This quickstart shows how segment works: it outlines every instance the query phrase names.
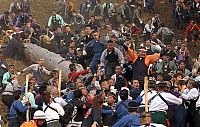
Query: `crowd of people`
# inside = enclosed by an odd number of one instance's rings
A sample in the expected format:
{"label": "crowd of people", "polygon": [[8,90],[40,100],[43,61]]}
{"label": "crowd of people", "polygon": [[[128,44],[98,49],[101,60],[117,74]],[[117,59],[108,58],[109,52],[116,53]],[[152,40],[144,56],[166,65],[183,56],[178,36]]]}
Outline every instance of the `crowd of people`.
{"label": "crowd of people", "polygon": [[[103,2],[100,0],[83,0],[77,7],[72,1],[58,0],[58,9],[52,10],[51,14],[45,27],[39,25],[36,18],[31,14],[31,2],[28,0],[12,0],[9,11],[3,12],[0,16],[0,36],[9,38],[7,45],[0,54],[0,68],[1,92],[2,102],[6,105],[8,110],[6,120],[0,121],[0,124],[8,120],[8,127],[100,127],[104,126],[113,127],[176,127],[200,127],[200,100],[199,96],[200,74],[200,54],[196,56],[191,55],[192,52],[188,49],[188,45],[192,45],[199,46],[200,40],[200,28],[198,25],[200,21],[200,0],[171,0],[162,2],[170,2],[170,6],[174,7],[173,14],[174,23],[165,24],[162,20],[162,14],[156,13],[155,0],[147,0],[143,1],[135,0],[125,0],[121,3],[115,3],[111,0],[107,0]],[[68,75],[62,75],[62,80],[58,69],[50,70],[45,67],[45,58],[39,58],[37,62],[17,72],[14,65],[7,65],[6,58],[12,58],[16,60],[24,59],[24,53],[25,43],[31,43],[45,48],[44,43],[51,42],[51,51],[62,56],[64,61],[70,61]],[[28,82],[19,85],[18,76],[23,73],[25,74],[30,73],[28,77]],[[174,25],[176,29],[182,29],[181,38],[175,38],[175,31],[168,27]],[[155,15],[144,21],[141,15],[143,12]],[[144,78],[148,76],[148,89],[146,94],[144,91]],[[77,71],[77,66],[83,66],[83,71]],[[148,105],[148,111],[144,108]],[[148,97],[146,102],[144,97]]]}

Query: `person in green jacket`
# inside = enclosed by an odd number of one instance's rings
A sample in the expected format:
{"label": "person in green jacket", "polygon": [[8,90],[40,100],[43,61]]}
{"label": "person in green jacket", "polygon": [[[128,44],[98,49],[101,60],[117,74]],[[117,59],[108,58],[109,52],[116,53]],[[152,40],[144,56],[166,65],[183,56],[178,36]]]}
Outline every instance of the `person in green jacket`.
{"label": "person in green jacket", "polygon": [[56,11],[54,10],[52,10],[52,14],[49,19],[48,22],[48,27],[52,28],[53,31],[57,30],[58,27],[60,27],[64,24],[64,20],[63,19],[60,15],[56,14]]}

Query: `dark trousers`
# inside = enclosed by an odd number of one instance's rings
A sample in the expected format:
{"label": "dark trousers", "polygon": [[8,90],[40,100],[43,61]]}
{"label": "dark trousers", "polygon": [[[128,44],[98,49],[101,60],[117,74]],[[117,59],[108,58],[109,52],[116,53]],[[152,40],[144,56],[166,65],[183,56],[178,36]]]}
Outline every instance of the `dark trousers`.
{"label": "dark trousers", "polygon": [[150,11],[154,9],[155,0],[146,0],[145,4],[146,4],[145,10],[146,9],[148,11]]}
{"label": "dark trousers", "polygon": [[0,76],[0,87],[4,86],[2,84],[3,76]]}
{"label": "dark trousers", "polygon": [[195,127],[200,127],[200,109],[197,109],[195,113]]}
{"label": "dark trousers", "polygon": [[19,122],[17,118],[17,117],[13,118],[9,118],[9,120],[8,127],[20,127],[22,123]]}
{"label": "dark trousers", "polygon": [[2,102],[8,107],[8,111],[9,110],[14,100],[13,95],[2,95]]}
{"label": "dark trousers", "polygon": [[109,79],[115,72],[115,67],[118,65],[114,66],[106,65],[105,71],[106,75],[106,79]]}
{"label": "dark trousers", "polygon": [[184,106],[185,105],[179,105],[175,110],[175,123],[174,127],[184,127],[185,120],[186,116],[186,110]]}
{"label": "dark trousers", "polygon": [[196,110],[192,108],[193,109],[189,108],[188,108],[186,116],[186,122],[184,123],[189,124],[189,127],[195,127],[195,122],[196,122],[195,118]]}

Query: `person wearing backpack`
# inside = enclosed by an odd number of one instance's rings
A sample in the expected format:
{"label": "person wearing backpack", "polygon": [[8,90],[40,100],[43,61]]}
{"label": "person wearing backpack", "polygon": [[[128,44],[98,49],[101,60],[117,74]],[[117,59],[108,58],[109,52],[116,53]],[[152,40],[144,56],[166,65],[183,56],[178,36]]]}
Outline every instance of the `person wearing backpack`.
{"label": "person wearing backpack", "polygon": [[25,103],[27,104],[23,106],[22,102],[21,101],[23,97],[20,90],[19,90],[15,92],[14,93],[14,99],[15,101],[13,102],[9,111],[9,116],[8,114],[9,122],[8,127],[20,127],[20,126],[24,121],[24,116],[23,116],[28,109],[30,107],[26,105],[28,105],[28,102]]}
{"label": "person wearing backpack", "polygon": [[45,112],[46,116],[47,127],[61,127],[61,124],[59,122],[60,116],[63,116],[65,112],[64,113],[64,109],[59,105],[61,104],[55,103],[54,103],[49,92],[45,92],[43,95],[44,104],[43,107],[43,111]]}
{"label": "person wearing backpack", "polygon": [[128,114],[122,118],[116,123],[111,127],[140,127],[141,124],[140,123],[139,113],[138,115],[139,108],[138,103],[134,102],[135,101],[130,101],[127,106],[128,112],[130,114]]}
{"label": "person wearing backpack", "polygon": [[149,110],[152,118],[152,122],[155,123],[162,124],[166,126],[167,124],[169,127],[169,124],[167,120],[167,113],[168,107],[168,103],[177,105],[181,105],[182,103],[182,99],[180,98],[178,98],[172,94],[168,92],[164,92],[166,85],[166,83],[162,82],[158,83],[157,86],[158,90],[156,95],[151,98],[148,102],[150,104],[149,106]]}

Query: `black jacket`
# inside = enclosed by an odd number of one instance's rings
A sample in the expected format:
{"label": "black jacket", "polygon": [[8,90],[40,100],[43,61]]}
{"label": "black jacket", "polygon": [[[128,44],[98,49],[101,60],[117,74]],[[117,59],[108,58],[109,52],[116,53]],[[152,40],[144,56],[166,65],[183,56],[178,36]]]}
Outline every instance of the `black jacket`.
{"label": "black jacket", "polygon": [[74,119],[74,121],[78,122],[83,121],[84,117],[85,114],[90,107],[90,104],[86,103],[88,102],[83,102],[83,101],[77,98],[74,98],[72,101],[73,105],[77,107],[77,113]]}
{"label": "black jacket", "polygon": [[82,123],[81,127],[91,127],[91,125],[95,122],[99,123],[98,124],[98,126],[103,126],[102,116],[101,113],[101,109],[99,108],[90,108],[87,112]]}

